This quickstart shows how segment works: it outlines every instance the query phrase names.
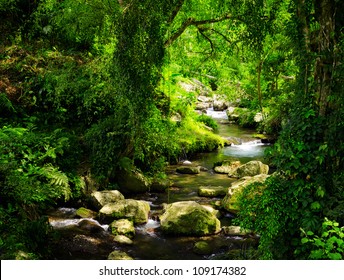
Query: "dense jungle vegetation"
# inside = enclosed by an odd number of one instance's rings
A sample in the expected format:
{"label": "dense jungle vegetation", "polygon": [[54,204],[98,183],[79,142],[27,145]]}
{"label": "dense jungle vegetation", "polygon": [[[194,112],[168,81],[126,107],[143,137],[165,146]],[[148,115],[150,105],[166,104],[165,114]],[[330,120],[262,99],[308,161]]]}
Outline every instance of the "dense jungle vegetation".
{"label": "dense jungle vegetation", "polygon": [[344,2],[339,0],[200,0],[143,0],[0,0],[0,254],[2,259],[20,258],[24,254],[35,259],[50,258],[48,242],[54,238],[44,214],[49,207],[80,200],[87,188],[116,189],[118,173],[124,170],[138,170],[152,180],[164,178],[164,167],[186,155],[213,150],[224,145],[223,139],[205,128],[204,124],[217,128],[207,117],[199,117],[194,111],[196,96],[179,85],[196,79],[227,100],[250,110],[240,121],[241,125],[250,127],[255,114],[260,111],[265,118],[256,131],[275,136],[276,142],[266,155],[276,171],[264,185],[255,185],[247,189],[240,201],[242,210],[237,218],[237,223],[260,234],[259,257],[263,259],[344,259],[344,93],[343,89],[344,21]]}

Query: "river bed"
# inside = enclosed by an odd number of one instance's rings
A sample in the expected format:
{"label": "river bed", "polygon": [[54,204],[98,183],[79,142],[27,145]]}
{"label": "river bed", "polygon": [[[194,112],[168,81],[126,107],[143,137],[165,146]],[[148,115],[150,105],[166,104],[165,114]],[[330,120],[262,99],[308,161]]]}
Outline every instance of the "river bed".
{"label": "river bed", "polygon": [[[197,165],[204,167],[204,171],[194,175],[176,173],[176,165],[169,166],[167,172],[168,176],[173,182],[172,187],[165,193],[150,193],[129,197],[149,201],[151,209],[150,218],[147,224],[136,227],[136,232],[132,245],[120,245],[114,242],[110,234],[107,230],[108,225],[98,225],[105,230],[94,235],[84,236],[62,237],[59,244],[56,248],[56,259],[106,259],[108,254],[114,250],[120,250],[126,253],[134,259],[166,259],[175,260],[188,259],[192,260],[199,259],[220,259],[235,258],[240,259],[245,258],[247,243],[242,237],[233,236],[229,237],[222,234],[204,237],[178,237],[164,236],[159,229],[160,225],[157,218],[161,212],[163,203],[192,200],[204,205],[215,205],[222,198],[206,198],[198,196],[198,187],[203,186],[218,186],[229,187],[234,180],[223,174],[218,174],[213,171],[214,163],[226,159],[238,160],[244,163],[254,159],[264,161],[264,150],[267,146],[253,137],[255,131],[241,128],[236,125],[227,123],[224,113],[208,110],[208,114],[219,122],[219,134],[224,137],[231,137],[236,139],[239,144],[229,146],[210,153],[201,153],[192,158],[186,159]],[[57,209],[66,215],[57,214],[50,216],[50,224],[56,228],[80,222],[75,216],[75,209],[71,208]],[[207,241],[213,249],[213,253],[206,255],[200,255],[194,252],[194,243],[201,240]],[[230,225],[233,217],[230,213],[222,213],[220,218],[221,226]],[[228,252],[233,252],[230,258]]]}

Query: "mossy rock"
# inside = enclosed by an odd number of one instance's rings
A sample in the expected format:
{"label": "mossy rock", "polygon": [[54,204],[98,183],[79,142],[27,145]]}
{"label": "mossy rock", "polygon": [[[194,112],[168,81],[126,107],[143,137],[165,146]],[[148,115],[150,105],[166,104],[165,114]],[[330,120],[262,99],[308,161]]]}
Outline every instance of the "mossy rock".
{"label": "mossy rock", "polygon": [[153,192],[165,192],[166,190],[167,189],[172,186],[173,182],[169,179],[161,178],[156,178],[158,179],[154,179],[150,187],[150,191]]}
{"label": "mossy rock", "polygon": [[202,236],[214,234],[218,233],[221,229],[220,222],[214,214],[204,207],[196,202],[192,201],[183,201],[170,204],[165,207],[166,211],[160,217],[161,230],[165,233],[171,235],[198,236]]}
{"label": "mossy rock", "polygon": [[91,196],[91,203],[94,208],[98,210],[99,210],[105,205],[110,203],[114,203],[125,198],[124,195],[117,190],[107,190],[103,191],[97,191],[92,193]]}
{"label": "mossy rock", "polygon": [[203,207],[214,215],[215,215],[218,219],[221,215],[220,211],[215,209],[213,206],[209,205],[202,205],[202,207]]}
{"label": "mossy rock", "polygon": [[214,171],[215,173],[224,174],[229,174],[234,172],[241,164],[241,162],[239,161],[227,161],[227,160],[220,163],[219,163],[215,166],[214,167]]}
{"label": "mossy rock", "polygon": [[127,253],[120,251],[116,250],[116,251],[111,252],[108,257],[108,260],[132,260],[134,259],[127,254]]}
{"label": "mossy rock", "polygon": [[193,252],[200,255],[208,255],[212,254],[213,250],[213,249],[208,242],[204,241],[199,241],[195,243],[193,248]]}
{"label": "mossy rock", "polygon": [[227,193],[227,188],[220,186],[200,186],[198,190],[198,195],[202,197],[224,197]]}
{"label": "mossy rock", "polygon": [[123,235],[129,238],[133,238],[135,235],[135,230],[134,223],[131,221],[127,219],[121,219],[113,221],[110,225],[110,229],[113,235]]}
{"label": "mossy rock", "polygon": [[131,239],[124,235],[118,235],[114,236],[113,240],[118,243],[124,245],[132,245],[133,243],[133,241]]}
{"label": "mossy rock", "polygon": [[238,205],[238,198],[245,187],[249,185],[257,182],[264,183],[265,181],[269,176],[270,175],[263,174],[259,174],[261,175],[243,177],[236,181],[232,183],[230,187],[228,188],[228,192],[226,196],[222,199],[221,204],[222,208],[232,213],[237,213],[240,209]]}
{"label": "mossy rock", "polygon": [[94,211],[83,207],[82,207],[78,209],[77,208],[76,214],[78,217],[85,218],[89,218],[93,219],[97,217],[97,212]]}
{"label": "mossy rock", "polygon": [[264,165],[261,161],[257,161],[255,160],[246,163],[238,167],[230,173],[228,175],[229,177],[240,178],[248,176],[255,176],[261,174],[268,174],[269,170],[269,166],[265,164]]}
{"label": "mossy rock", "polygon": [[178,173],[185,174],[199,174],[200,172],[200,168],[198,165],[197,167],[191,166],[181,166],[176,169],[176,170]]}
{"label": "mossy rock", "polygon": [[228,236],[246,236],[252,233],[252,231],[243,229],[239,226],[226,226],[222,228],[223,233]]}
{"label": "mossy rock", "polygon": [[124,171],[117,176],[117,184],[119,185],[121,192],[126,193],[144,193],[148,191],[149,191],[150,185],[151,183],[149,179],[143,174],[139,171],[137,170],[134,170],[130,171]]}
{"label": "mossy rock", "polygon": [[106,205],[100,209],[99,213],[100,219],[106,222],[111,222],[115,219],[121,219],[123,218],[128,219],[134,222],[134,224],[140,224],[148,222],[148,215],[150,211],[150,206],[148,202],[140,200],[129,199],[125,199],[119,201],[115,203],[111,203]]}

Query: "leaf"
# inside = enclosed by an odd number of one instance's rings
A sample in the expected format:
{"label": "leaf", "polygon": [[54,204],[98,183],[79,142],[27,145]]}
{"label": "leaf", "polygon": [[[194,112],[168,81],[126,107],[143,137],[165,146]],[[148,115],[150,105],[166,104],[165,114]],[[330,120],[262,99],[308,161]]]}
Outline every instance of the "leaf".
{"label": "leaf", "polygon": [[316,202],[311,203],[311,209],[315,210],[319,210],[321,207],[320,203],[318,201],[314,201]]}
{"label": "leaf", "polygon": [[316,192],[316,195],[321,198],[323,198],[325,194],[325,190],[321,187],[319,185],[319,187]]}
{"label": "leaf", "polygon": [[341,254],[339,253],[328,253],[329,258],[332,260],[341,260],[343,259]]}
{"label": "leaf", "polygon": [[318,239],[315,239],[315,240],[314,244],[319,247],[323,247],[322,248],[326,245],[325,244],[322,240]]}
{"label": "leaf", "polygon": [[312,259],[322,259],[324,258],[323,251],[320,249],[316,250],[315,250],[311,252],[310,257]]}
{"label": "leaf", "polygon": [[309,118],[311,116],[315,116],[315,111],[312,109],[308,110],[305,114],[305,118]]}
{"label": "leaf", "polygon": [[305,237],[301,239],[301,243],[304,244],[309,242],[310,241],[309,238]]}

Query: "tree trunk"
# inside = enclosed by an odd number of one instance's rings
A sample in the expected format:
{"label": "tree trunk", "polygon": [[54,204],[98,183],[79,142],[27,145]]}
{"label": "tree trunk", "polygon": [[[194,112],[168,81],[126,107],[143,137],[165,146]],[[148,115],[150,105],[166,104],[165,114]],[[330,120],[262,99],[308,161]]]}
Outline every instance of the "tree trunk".
{"label": "tree trunk", "polygon": [[262,98],[261,81],[261,77],[263,62],[264,61],[260,60],[257,70],[257,83],[258,99],[260,108],[262,115],[264,115],[263,113]]}
{"label": "tree trunk", "polygon": [[322,0],[320,1],[315,1],[315,13],[320,26],[317,38],[317,56],[315,64],[315,69],[314,76],[316,84],[317,102],[319,109],[319,116],[325,116],[330,105],[330,100],[333,76],[336,64],[334,51],[336,43],[335,19],[336,7],[334,0]]}

